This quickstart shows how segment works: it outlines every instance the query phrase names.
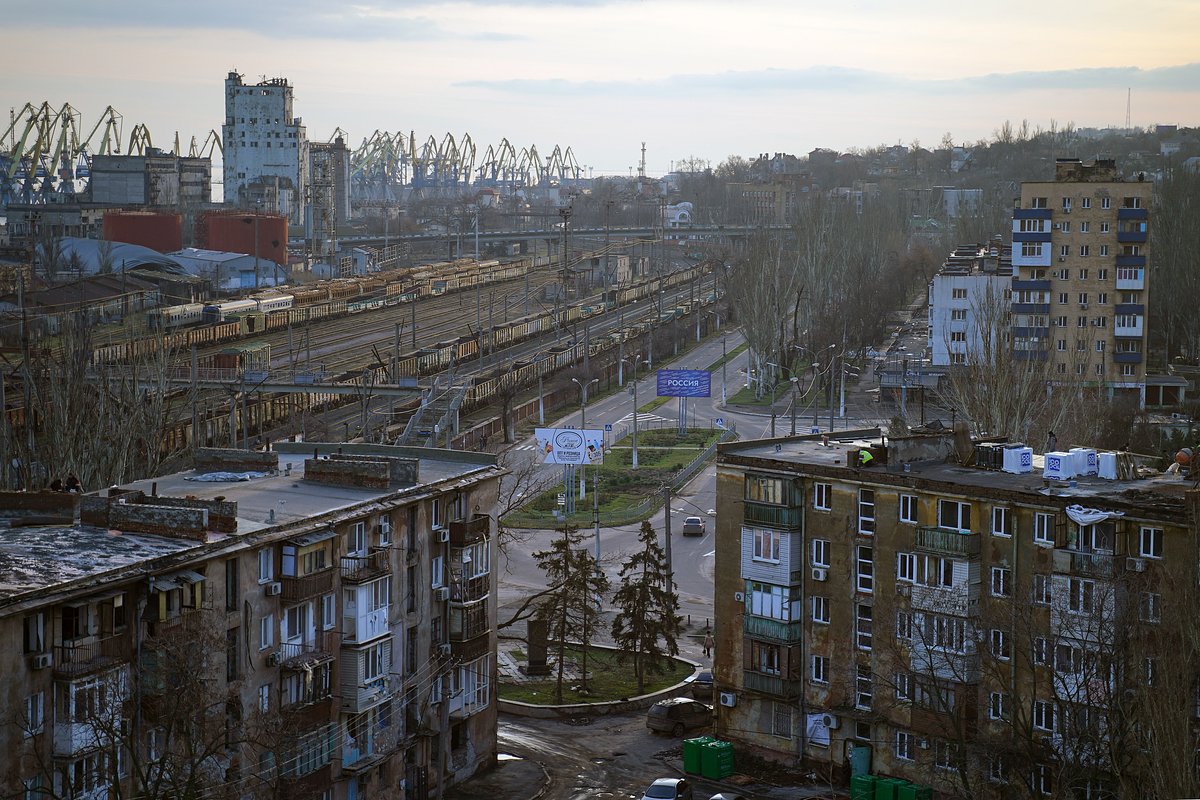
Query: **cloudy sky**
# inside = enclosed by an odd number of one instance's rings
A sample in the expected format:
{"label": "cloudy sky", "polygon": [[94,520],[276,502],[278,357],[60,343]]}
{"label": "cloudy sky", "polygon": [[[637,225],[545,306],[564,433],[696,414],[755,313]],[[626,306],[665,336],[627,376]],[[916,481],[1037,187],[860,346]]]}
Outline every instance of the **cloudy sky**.
{"label": "cloudy sky", "polygon": [[295,107],[313,139],[325,139],[340,125],[355,146],[376,129],[414,131],[418,137],[470,134],[480,154],[502,138],[548,153],[555,144],[573,147],[579,161],[599,173],[625,173],[636,166],[641,141],[647,141],[647,171],[662,174],[677,160],[694,156],[717,163],[731,153],[806,152],[817,145],[839,149],[918,141],[933,147],[949,132],[957,143],[989,137],[1004,120],[1096,126],[1124,124],[1128,89],[1132,89],[1132,124],[1200,124],[1200,3],[1195,0],[1088,1],[1019,0],[987,4],[961,0],[845,0],[819,3],[806,0],[471,0],[441,3],[418,0],[291,0],[134,1],[5,0],[0,95],[5,107],[69,102],[82,112],[85,133],[110,103],[124,116],[126,138],[133,123],[146,123],[160,147],[219,129],[223,116],[222,81],[231,68],[250,81],[283,75],[295,85]]}

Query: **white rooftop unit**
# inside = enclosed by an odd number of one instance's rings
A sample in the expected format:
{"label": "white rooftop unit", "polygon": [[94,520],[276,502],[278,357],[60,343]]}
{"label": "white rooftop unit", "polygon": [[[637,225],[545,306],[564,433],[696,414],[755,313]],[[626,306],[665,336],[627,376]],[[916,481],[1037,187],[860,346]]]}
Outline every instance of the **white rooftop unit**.
{"label": "white rooftop unit", "polygon": [[1002,470],[1006,472],[1017,474],[1027,474],[1032,472],[1033,466],[1033,448],[1025,445],[1004,446]]}
{"label": "white rooftop unit", "polygon": [[1097,454],[1096,450],[1092,448],[1071,448],[1070,452],[1075,459],[1075,471],[1077,475],[1096,475],[1098,467]]}
{"label": "white rooftop unit", "polygon": [[1070,452],[1056,451],[1044,453],[1045,466],[1043,472],[1044,477],[1048,479],[1065,480],[1075,477],[1075,458]]}

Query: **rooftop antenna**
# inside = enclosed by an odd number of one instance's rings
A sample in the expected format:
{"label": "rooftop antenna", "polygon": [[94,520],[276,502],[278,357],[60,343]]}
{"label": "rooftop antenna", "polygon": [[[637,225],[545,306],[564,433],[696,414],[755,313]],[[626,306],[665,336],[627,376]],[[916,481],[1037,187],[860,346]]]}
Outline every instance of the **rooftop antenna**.
{"label": "rooftop antenna", "polygon": [[1131,86],[1127,90],[1127,104],[1125,122],[1125,127],[1127,131],[1131,128]]}
{"label": "rooftop antenna", "polygon": [[641,144],[641,156],[638,169],[638,178],[645,178],[645,162],[646,144],[643,140]]}

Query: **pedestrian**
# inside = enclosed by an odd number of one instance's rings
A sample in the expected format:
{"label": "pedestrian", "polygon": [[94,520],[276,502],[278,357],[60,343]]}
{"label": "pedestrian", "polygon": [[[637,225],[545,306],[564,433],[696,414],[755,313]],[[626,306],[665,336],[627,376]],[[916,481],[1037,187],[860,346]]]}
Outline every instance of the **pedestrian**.
{"label": "pedestrian", "polygon": [[1057,436],[1052,429],[1048,434],[1047,442],[1045,452],[1056,452],[1058,448],[1058,443]]}
{"label": "pedestrian", "polygon": [[71,493],[78,493],[82,494],[83,492],[80,480],[73,472],[69,472],[66,482],[65,487],[66,492]]}
{"label": "pedestrian", "polygon": [[50,484],[49,489],[54,492],[64,492],[64,486],[63,482],[60,478],[56,477]]}
{"label": "pedestrian", "polygon": [[704,654],[706,658],[710,658],[714,643],[711,632],[706,631],[705,637],[703,641]]}

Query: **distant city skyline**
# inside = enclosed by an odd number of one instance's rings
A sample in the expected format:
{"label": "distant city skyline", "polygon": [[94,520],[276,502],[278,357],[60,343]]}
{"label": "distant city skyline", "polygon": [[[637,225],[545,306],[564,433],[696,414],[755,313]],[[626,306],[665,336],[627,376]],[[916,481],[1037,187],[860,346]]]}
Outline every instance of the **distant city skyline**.
{"label": "distant city skyline", "polygon": [[1016,125],[1124,126],[1129,89],[1132,125],[1199,124],[1200,66],[1195,49],[1200,16],[1192,0],[1150,0],[1137,6],[1101,0],[1074,18],[1060,4],[1020,0],[984,8],[941,0],[896,4],[875,0],[831,4],[761,0],[732,4],[710,0],[581,0],[443,3],[376,0],[345,7],[334,3],[215,0],[204,5],[131,3],[99,5],[67,0],[48,4],[21,2],[6,10],[6,47],[0,55],[3,106],[69,102],[81,112],[84,136],[109,104],[124,116],[125,142],[134,124],[147,124],[156,146],[171,149],[178,130],[183,149],[223,123],[223,77],[233,68],[249,81],[285,76],[295,88],[295,108],[313,140],[324,141],[340,126],[355,148],[375,130],[415,132],[417,138],[471,135],[479,154],[505,137],[518,149],[535,143],[544,156],[556,145],[572,147],[580,164],[597,175],[635,171],[644,140],[649,174],[663,174],[682,158],[697,157],[715,166],[732,153],[750,158],[761,152],[805,153],[817,146],[843,150],[901,143],[937,147],[947,132],[957,145],[987,139],[1007,120]]}

